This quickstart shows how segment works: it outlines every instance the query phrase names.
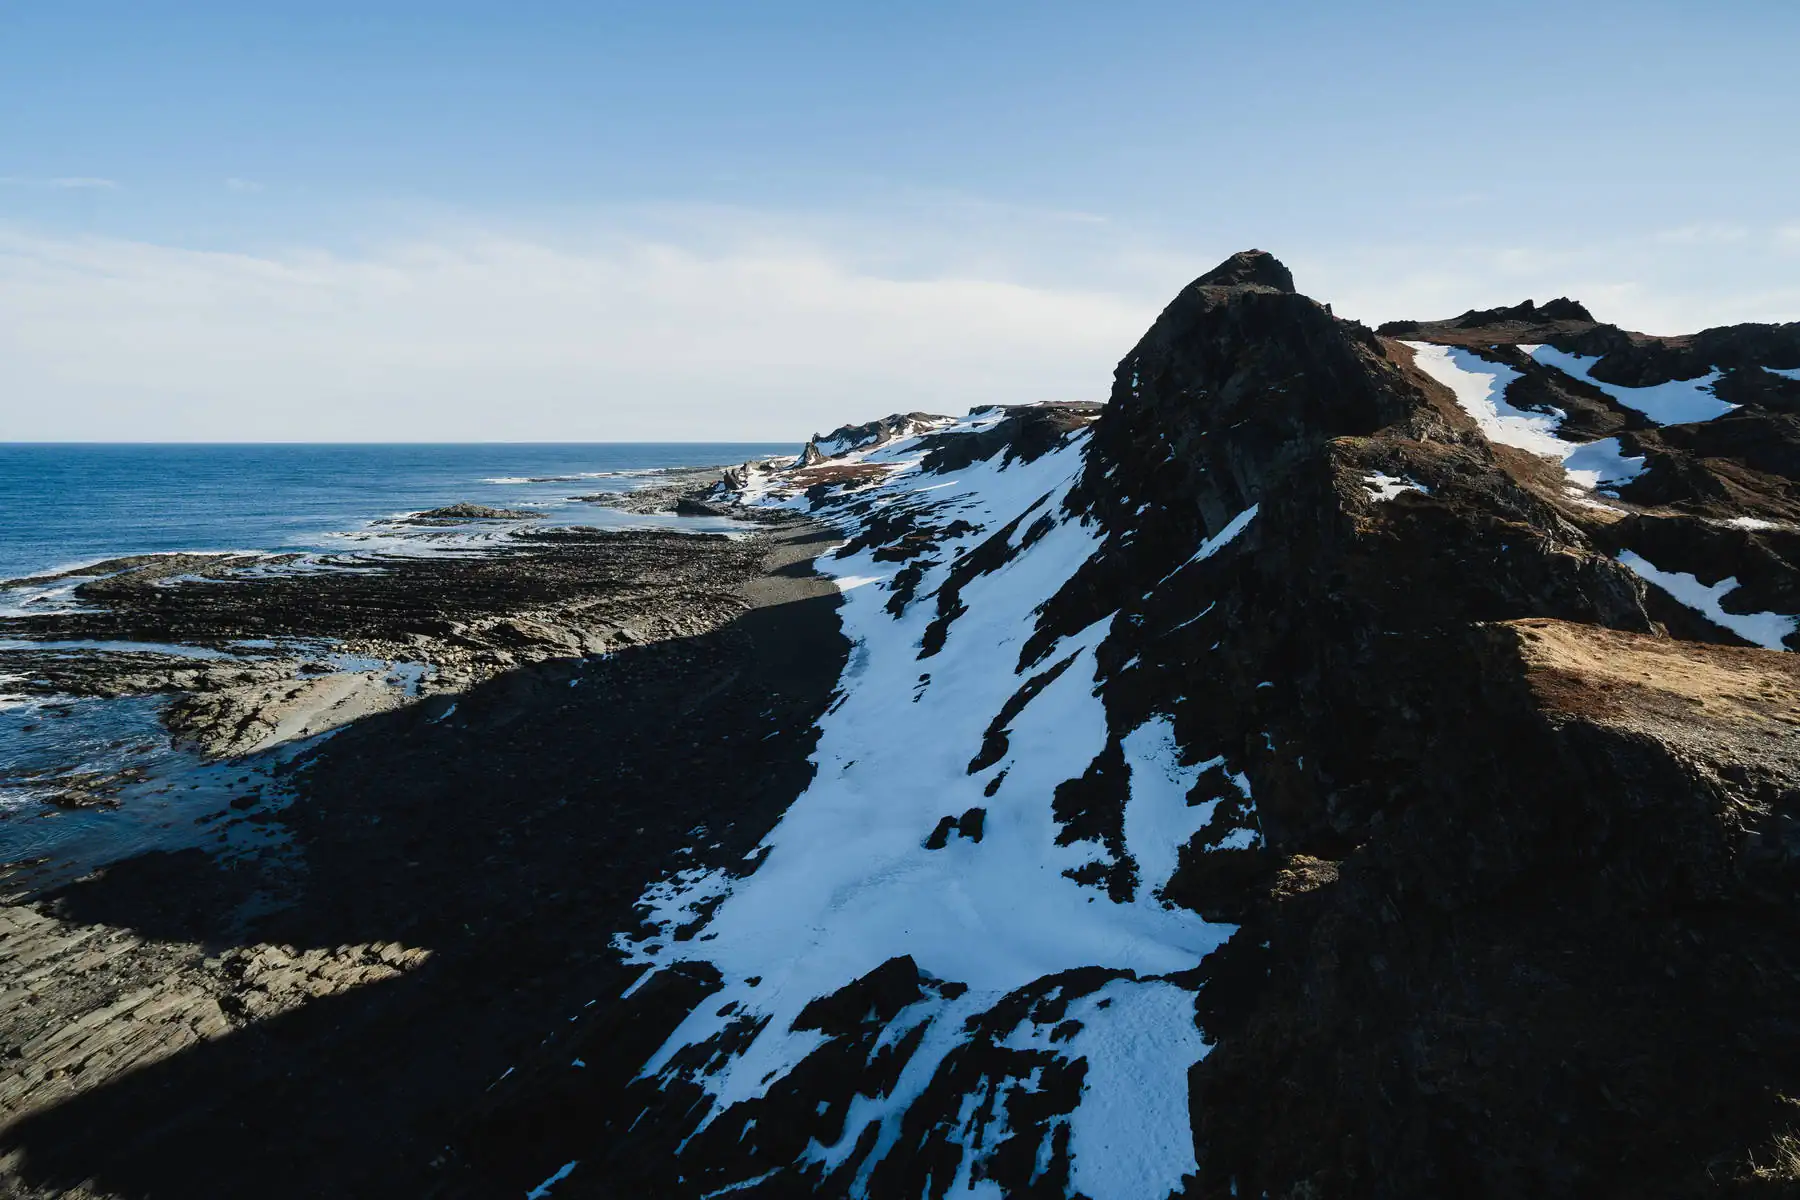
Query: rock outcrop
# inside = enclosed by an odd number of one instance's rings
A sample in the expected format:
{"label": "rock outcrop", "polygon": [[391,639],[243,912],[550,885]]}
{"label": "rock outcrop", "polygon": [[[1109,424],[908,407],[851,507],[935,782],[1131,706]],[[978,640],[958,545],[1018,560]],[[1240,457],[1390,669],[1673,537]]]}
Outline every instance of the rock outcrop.
{"label": "rock outcrop", "polygon": [[[645,896],[646,929],[620,943],[648,972],[581,1050],[596,1088],[528,1072],[499,1096],[489,1130],[528,1128],[552,1095],[593,1131],[540,1147],[542,1173],[573,1159],[555,1193],[755,1194],[1200,1196],[1691,1195],[1766,1187],[1795,1141],[1800,992],[1800,669],[1790,655],[1800,600],[1791,327],[1746,327],[1657,340],[1603,326],[1567,298],[1370,330],[1301,295],[1278,260],[1246,251],[1184,288],[1119,367],[1107,406],[983,410],[922,437],[817,439],[794,469],[734,477],[744,501],[802,507],[842,525],[847,630],[859,646],[822,734],[815,781],[751,863],[696,865]],[[465,1147],[477,1175],[496,1141],[478,1131]]]}

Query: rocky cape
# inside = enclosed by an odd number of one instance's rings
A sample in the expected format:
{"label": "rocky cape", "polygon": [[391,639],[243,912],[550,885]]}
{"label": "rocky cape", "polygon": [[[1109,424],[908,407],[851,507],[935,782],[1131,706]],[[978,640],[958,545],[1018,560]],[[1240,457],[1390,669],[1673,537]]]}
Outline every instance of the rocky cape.
{"label": "rocky cape", "polygon": [[[140,863],[15,920],[35,946],[175,893],[197,897],[156,929],[239,949],[170,968],[211,1032],[126,1076],[67,1088],[4,1134],[20,1192],[380,1191],[427,1195],[1338,1197],[1786,1194],[1800,1182],[1800,664],[1800,326],[1741,326],[1664,339],[1616,330],[1567,298],[1369,329],[1298,293],[1285,266],[1252,250],[1184,288],[1121,363],[1106,402],[982,409],[958,419],[909,413],[813,439],[805,453],[671,486],[652,502],[818,523],[839,540],[814,566],[837,586],[838,607],[749,609],[741,639],[694,633],[704,671],[634,675],[656,649],[569,643],[568,660],[499,664],[460,701],[489,737],[477,746],[426,718],[389,715],[330,742],[292,809],[330,886],[226,936],[207,923],[208,893]],[[434,753],[517,800],[480,816],[481,850],[435,819]],[[589,656],[604,665],[609,708],[571,710],[566,675]],[[591,745],[598,712],[632,713],[632,737]],[[175,637],[175,619],[142,602],[131,635]],[[241,1123],[283,1166],[220,1145]],[[353,1090],[364,1131],[320,1124]],[[349,601],[317,616],[347,637],[364,619]],[[543,596],[578,631],[580,586]]]}
{"label": "rocky cape", "polygon": [[736,471],[714,499],[807,512],[837,524],[848,541],[823,567],[845,588],[852,663],[822,728],[813,781],[748,863],[697,856],[644,898],[644,928],[617,943],[645,972],[630,992],[502,1087],[460,1152],[470,1179],[544,1179],[555,1195],[1488,1196],[1691,1195],[1779,1190],[1795,1183],[1800,789],[1800,523],[1800,326],[1746,326],[1672,339],[1624,333],[1567,299],[1369,330],[1302,295],[1270,255],[1239,254],[1182,291],[1119,366],[1107,404],[994,409],[894,439],[855,433],[850,448]]}

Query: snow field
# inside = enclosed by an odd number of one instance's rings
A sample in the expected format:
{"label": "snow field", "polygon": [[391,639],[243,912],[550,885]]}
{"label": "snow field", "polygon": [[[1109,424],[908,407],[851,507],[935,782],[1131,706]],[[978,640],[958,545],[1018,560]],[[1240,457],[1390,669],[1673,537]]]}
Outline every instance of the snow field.
{"label": "snow field", "polygon": [[[1419,342],[1405,342],[1415,353],[1415,363],[1428,375],[1451,389],[1459,405],[1474,418],[1488,440],[1561,461],[1574,485],[1588,491],[1615,488],[1636,478],[1644,471],[1644,458],[1624,456],[1617,437],[1583,443],[1567,440],[1557,434],[1565,415],[1559,412],[1543,413],[1514,408],[1503,399],[1507,387],[1522,375],[1518,370],[1483,359],[1464,349]],[[1546,347],[1520,347],[1533,355]]]}
{"label": "snow field", "polygon": [[[854,647],[841,682],[843,701],[822,719],[815,778],[758,850],[764,857],[746,878],[690,870],[650,889],[642,911],[665,935],[617,943],[631,957],[659,968],[687,958],[714,963],[726,983],[649,1058],[643,1076],[672,1078],[676,1053],[735,1029],[759,1028],[738,1054],[715,1058],[693,1076],[713,1102],[705,1121],[765,1091],[826,1039],[791,1027],[803,1008],[904,954],[929,976],[969,986],[954,1000],[932,995],[906,1008],[882,1033],[887,1046],[924,1024],[925,1032],[888,1096],[857,1096],[839,1139],[810,1147],[808,1159],[832,1168],[844,1162],[871,1123],[881,1132],[856,1189],[897,1138],[900,1120],[950,1052],[969,1038],[967,1022],[1019,988],[1074,967],[1104,966],[1122,974],[1082,1003],[1083,1031],[1057,1053],[1088,1058],[1088,1084],[1070,1122],[1076,1186],[1095,1200],[1166,1195],[1193,1166],[1185,1072],[1203,1053],[1190,994],[1153,977],[1193,967],[1235,931],[1165,904],[1156,893],[1175,871],[1178,852],[1211,814],[1212,804],[1188,807],[1187,793],[1206,764],[1184,766],[1169,722],[1156,718],[1124,738],[1131,775],[1124,841],[1140,872],[1136,896],[1124,904],[1066,874],[1108,854],[1097,842],[1058,846],[1051,801],[1056,785],[1081,775],[1107,742],[1106,712],[1097,692],[1094,652],[1112,625],[1107,617],[1054,646],[1038,663],[1019,671],[1019,650],[1035,626],[1037,611],[1099,547],[1101,532],[1062,513],[1062,502],[1081,472],[1087,434],[1032,462],[978,462],[961,471],[922,476],[914,442],[892,443],[865,455],[894,469],[873,491],[883,506],[904,506],[937,527],[960,517],[978,529],[942,543],[911,602],[898,618],[885,610],[900,563],[877,562],[870,551],[818,562],[843,588],[842,620]],[[1014,541],[1044,512],[1058,519],[1050,531],[1004,566],[963,584],[963,606],[940,653],[919,659],[920,639],[937,610],[934,594],[957,557],[1027,510]],[[1014,718],[1003,759],[973,776],[967,769],[995,715],[1029,676],[1073,655],[1071,664]],[[982,839],[953,834],[941,850],[923,848],[939,819],[985,809]],[[718,905],[696,938],[672,943],[665,934],[715,901]],[[1190,563],[1218,551],[1255,517],[1252,507],[1202,547]],[[983,1194],[968,1154],[954,1194]]]}

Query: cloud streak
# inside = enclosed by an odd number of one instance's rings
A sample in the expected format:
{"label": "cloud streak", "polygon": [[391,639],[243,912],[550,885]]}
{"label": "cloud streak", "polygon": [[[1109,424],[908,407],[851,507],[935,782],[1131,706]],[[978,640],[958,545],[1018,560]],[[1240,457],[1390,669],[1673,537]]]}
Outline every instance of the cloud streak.
{"label": "cloud streak", "polygon": [[1449,316],[1468,308],[1569,294],[1624,327],[1676,333],[1733,321],[1800,319],[1800,288],[1791,281],[1800,224],[1775,229],[1713,224],[1569,246],[1419,240],[1395,245],[1286,245],[1270,237],[1214,232],[1202,248],[1149,244],[1112,225],[1010,211],[989,223],[981,212],[936,222],[687,209],[599,218],[579,234],[527,232],[464,224],[349,252],[301,248],[236,253],[0,227],[0,440],[794,440],[841,423],[911,409],[958,413],[978,404],[1106,397],[1112,370],[1178,288],[1232,250],[1259,243],[1288,260],[1305,291],[1362,320]]}
{"label": "cloud streak", "polygon": [[272,255],[212,253],[119,240],[55,238],[0,231],[0,362],[14,403],[0,438],[462,440],[795,439],[846,420],[914,408],[959,412],[975,404],[1103,396],[1113,364],[1154,312],[1114,294],[969,277],[896,278],[856,268],[814,247],[749,245],[705,253],[670,242],[618,237],[581,247],[482,233],[390,245],[359,258],[303,250]]}

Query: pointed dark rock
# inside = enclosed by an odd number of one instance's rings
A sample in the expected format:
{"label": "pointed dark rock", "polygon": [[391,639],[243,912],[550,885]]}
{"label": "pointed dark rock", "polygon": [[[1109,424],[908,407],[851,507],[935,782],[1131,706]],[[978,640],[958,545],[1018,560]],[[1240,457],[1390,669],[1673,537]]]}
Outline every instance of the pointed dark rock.
{"label": "pointed dark rock", "polygon": [[1290,293],[1295,291],[1295,282],[1291,272],[1277,258],[1265,251],[1253,249],[1235,253],[1219,265],[1198,278],[1194,283],[1199,286],[1230,287],[1253,285]]}

